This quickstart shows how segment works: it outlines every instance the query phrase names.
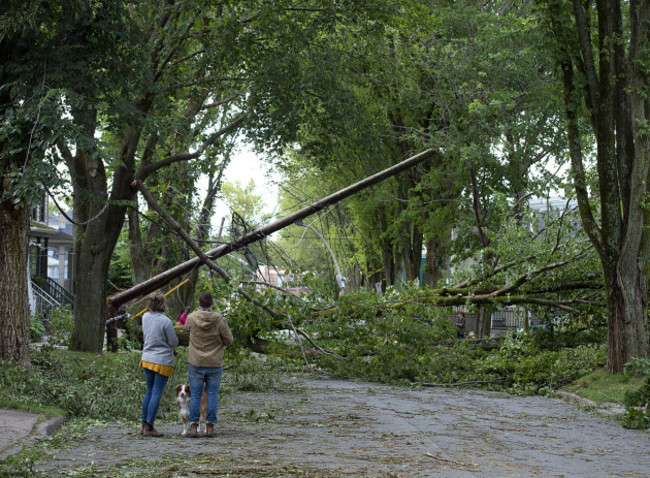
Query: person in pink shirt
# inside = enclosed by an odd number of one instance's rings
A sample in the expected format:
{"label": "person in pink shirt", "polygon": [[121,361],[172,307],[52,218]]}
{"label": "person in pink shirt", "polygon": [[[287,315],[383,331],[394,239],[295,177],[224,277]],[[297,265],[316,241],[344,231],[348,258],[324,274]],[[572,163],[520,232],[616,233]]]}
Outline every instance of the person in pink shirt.
{"label": "person in pink shirt", "polygon": [[187,306],[182,314],[181,313],[180,319],[179,321],[181,326],[185,326],[187,317],[190,311],[190,307],[188,306]]}

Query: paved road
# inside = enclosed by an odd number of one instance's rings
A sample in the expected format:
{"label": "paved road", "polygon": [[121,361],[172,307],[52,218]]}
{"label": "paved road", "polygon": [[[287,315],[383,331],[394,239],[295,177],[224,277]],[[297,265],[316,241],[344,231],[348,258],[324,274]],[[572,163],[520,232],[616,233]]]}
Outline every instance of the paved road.
{"label": "paved road", "polygon": [[178,436],[180,425],[172,422],[156,424],[167,436],[157,439],[137,436],[137,424],[94,429],[39,467],[51,477],[93,464],[93,475],[108,467],[122,465],[136,476],[155,476],[150,463],[163,459],[155,467],[159,471],[174,460],[179,463],[204,462],[202,473],[184,474],[180,464],[170,476],[188,476],[211,475],[206,468],[236,476],[329,476],[406,477],[448,476],[457,477],[650,477],[650,433],[622,429],[617,421],[586,411],[560,400],[537,397],[512,397],[498,393],[442,389],[414,390],[339,380],[296,378],[289,391],[262,394],[240,393],[223,398],[219,414],[218,438],[189,439]]}

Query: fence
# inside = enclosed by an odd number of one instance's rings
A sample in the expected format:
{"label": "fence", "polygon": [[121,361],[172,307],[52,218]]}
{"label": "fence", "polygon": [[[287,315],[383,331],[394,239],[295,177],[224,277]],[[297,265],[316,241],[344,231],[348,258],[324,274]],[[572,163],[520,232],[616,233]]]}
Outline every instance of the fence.
{"label": "fence", "polygon": [[[513,307],[511,308],[506,308],[494,311],[491,315],[491,329],[511,329],[524,328],[524,322],[526,311],[523,309]],[[474,326],[476,319],[476,314],[467,312],[463,307],[458,307],[450,318],[455,319],[458,311],[462,310],[466,313],[467,323],[466,330],[474,330]],[[539,325],[539,320],[533,317],[529,317],[529,326]]]}

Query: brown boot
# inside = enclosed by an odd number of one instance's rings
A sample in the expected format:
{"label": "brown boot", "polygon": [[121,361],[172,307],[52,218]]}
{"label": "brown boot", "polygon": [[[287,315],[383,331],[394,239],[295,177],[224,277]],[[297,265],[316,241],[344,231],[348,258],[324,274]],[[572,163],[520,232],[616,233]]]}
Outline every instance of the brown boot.
{"label": "brown boot", "polygon": [[208,437],[216,437],[216,433],[214,429],[214,424],[208,422],[206,427],[206,431],[205,436]]}
{"label": "brown boot", "polygon": [[146,424],[147,426],[146,422],[143,421],[142,424],[141,429],[139,433],[140,435],[144,435],[144,433],[146,429]]}
{"label": "brown boot", "polygon": [[188,438],[197,438],[198,436],[198,423],[191,423],[189,431],[184,435]]}
{"label": "brown boot", "polygon": [[163,433],[156,430],[153,425],[146,423],[145,425],[145,429],[142,436],[161,437],[165,435]]}

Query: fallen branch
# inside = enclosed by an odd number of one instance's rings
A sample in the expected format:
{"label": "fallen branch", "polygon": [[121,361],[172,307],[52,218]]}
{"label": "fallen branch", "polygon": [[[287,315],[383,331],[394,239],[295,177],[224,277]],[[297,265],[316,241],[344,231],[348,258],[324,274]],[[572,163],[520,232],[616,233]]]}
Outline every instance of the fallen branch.
{"label": "fallen branch", "polygon": [[[542,253],[527,256],[520,259],[514,260],[496,267],[484,276],[468,279],[454,286],[454,288],[466,288],[486,280],[512,267],[526,263],[539,257]],[[554,249],[558,250],[562,248],[575,245],[575,241],[565,243]],[[579,244],[587,244],[587,250],[593,248],[592,244],[587,240],[579,241]]]}
{"label": "fallen branch", "polygon": [[589,247],[587,250],[581,252],[565,260],[559,261],[555,263],[545,265],[518,277],[512,284],[501,289],[493,292],[489,295],[495,296],[499,296],[507,294],[519,288],[533,276],[541,274],[543,272],[564,266],[585,256],[588,252]]}
{"label": "fallen branch", "polygon": [[[439,455],[430,453],[424,453],[425,456],[433,458],[437,460],[455,465],[455,468],[470,471],[474,471],[470,469],[479,466],[475,463],[471,462],[461,462],[456,460],[440,457]],[[472,467],[470,468],[465,468],[466,467]]]}
{"label": "fallen branch", "polygon": [[[216,272],[229,283],[234,279],[228,273],[209,258],[192,239],[189,235],[158,203],[141,181],[135,179],[131,185],[139,191],[143,196],[152,209],[154,209],[172,229],[176,231],[197,255],[203,263]],[[286,319],[297,338],[299,335],[295,327],[291,318],[287,315],[279,313],[254,298],[244,290],[241,283],[238,288],[238,293],[246,299],[266,311],[274,317],[282,317]],[[308,364],[301,342],[298,341],[305,363]],[[318,347],[318,350],[333,356],[340,358],[334,354]]]}

